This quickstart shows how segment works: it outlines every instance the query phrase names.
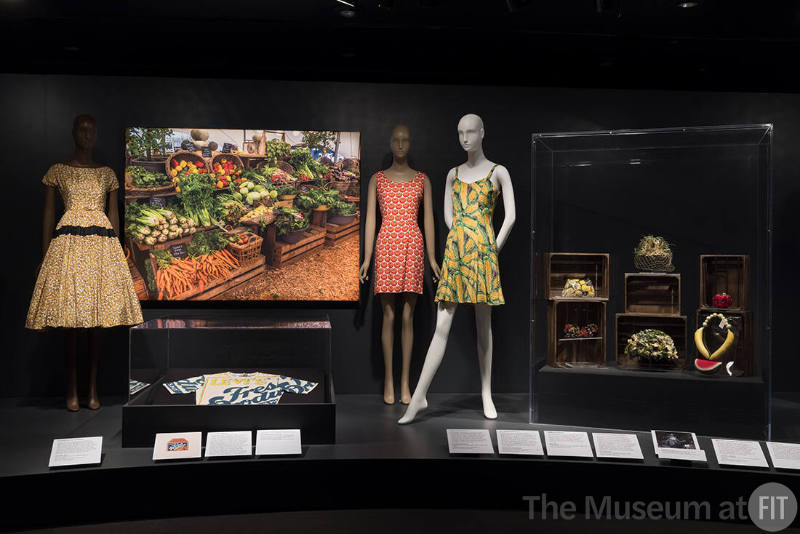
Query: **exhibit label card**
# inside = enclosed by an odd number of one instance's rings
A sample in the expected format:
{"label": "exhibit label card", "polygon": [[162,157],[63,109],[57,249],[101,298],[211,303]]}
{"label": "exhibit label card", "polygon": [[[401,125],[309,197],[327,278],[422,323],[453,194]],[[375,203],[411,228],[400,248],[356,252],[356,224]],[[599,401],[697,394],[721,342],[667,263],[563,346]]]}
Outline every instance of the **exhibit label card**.
{"label": "exhibit label card", "polygon": [[285,429],[283,430],[261,430],[257,431],[256,440],[256,449],[255,453],[257,456],[266,455],[298,455],[302,454],[301,438],[301,433],[299,429]]}
{"label": "exhibit label card", "polygon": [[544,451],[540,435],[538,431],[522,430],[496,430],[499,454],[518,455],[544,455]]}
{"label": "exhibit label card", "polygon": [[205,456],[210,457],[245,456],[252,456],[252,431],[229,431],[227,432],[211,432],[207,433]]}
{"label": "exhibit label card", "polygon": [[617,433],[592,433],[596,456],[600,458],[630,459],[643,460],[643,455],[638,438],[635,434]]}
{"label": "exhibit label card", "polygon": [[668,459],[707,462],[706,453],[700,447],[696,436],[693,432],[675,431],[652,430],[651,434],[656,455],[661,459]]}
{"label": "exhibit label card", "polygon": [[153,460],[164,460],[201,458],[202,436],[202,432],[187,432],[185,433],[162,433],[156,434],[153,452]]}
{"label": "exhibit label card", "polygon": [[587,432],[565,431],[544,431],[545,437],[545,445],[548,456],[577,457],[585,457],[594,458]]}
{"label": "exhibit label card", "polygon": [[91,437],[60,439],[54,439],[49,462],[49,467],[59,467],[80,465],[101,464],[102,446],[102,436]]}
{"label": "exhibit label card", "polygon": [[776,442],[766,442],[767,447],[774,467],[778,469],[800,469],[800,444]]}
{"label": "exhibit label card", "polygon": [[494,454],[494,450],[488,429],[447,429],[447,434],[449,450],[450,454]]}
{"label": "exhibit label card", "polygon": [[769,466],[759,442],[755,441],[747,440],[712,439],[712,444],[719,464],[723,465],[744,466],[768,468]]}

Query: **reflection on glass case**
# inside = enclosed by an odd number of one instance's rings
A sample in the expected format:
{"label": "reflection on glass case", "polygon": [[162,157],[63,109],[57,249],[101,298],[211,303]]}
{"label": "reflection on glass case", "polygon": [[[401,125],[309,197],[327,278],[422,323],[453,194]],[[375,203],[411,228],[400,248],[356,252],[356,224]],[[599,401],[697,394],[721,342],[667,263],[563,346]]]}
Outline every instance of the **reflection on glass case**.
{"label": "reflection on glass case", "polygon": [[[531,422],[640,429],[676,426],[708,434],[765,438],[769,436],[771,220],[771,125],[731,126],[541,134],[533,135],[533,198],[531,336]],[[592,195],[575,195],[574,191],[593,191]]]}
{"label": "reflection on glass case", "polygon": [[222,319],[203,316],[157,318],[131,328],[129,334],[130,370],[130,396],[123,408],[123,446],[151,446],[156,432],[252,430],[291,428],[301,428],[304,443],[330,443],[335,441],[335,402],[331,372],[331,326],[327,316],[298,311],[291,314],[262,313],[247,315],[227,312]]}

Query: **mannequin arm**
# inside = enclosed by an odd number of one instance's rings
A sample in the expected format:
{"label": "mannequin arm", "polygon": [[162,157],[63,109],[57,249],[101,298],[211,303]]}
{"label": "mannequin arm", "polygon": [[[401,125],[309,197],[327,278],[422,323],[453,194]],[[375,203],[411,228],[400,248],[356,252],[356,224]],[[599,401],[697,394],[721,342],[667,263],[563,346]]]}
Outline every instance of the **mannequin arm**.
{"label": "mannequin arm", "polygon": [[55,220],[55,201],[56,191],[55,187],[45,186],[45,198],[43,216],[42,254],[42,259],[46,254],[54,232]]}
{"label": "mannequin arm", "polygon": [[376,215],[376,205],[377,201],[376,186],[376,178],[374,174],[370,180],[368,187],[367,204],[367,210],[365,224],[364,259],[359,272],[359,276],[361,283],[366,280],[374,249],[375,239]]}
{"label": "mannequin arm", "polygon": [[108,211],[108,217],[112,227],[119,237],[120,233],[119,228],[118,201],[117,190],[113,190],[108,193],[107,205]]}
{"label": "mannequin arm", "polygon": [[496,170],[495,175],[498,179],[504,202],[505,217],[501,228],[496,239],[496,246],[498,253],[505,244],[516,219],[515,202],[513,188],[508,170],[503,166],[499,166]]}
{"label": "mannequin arm", "polygon": [[424,208],[424,237],[429,263],[433,272],[434,279],[438,279],[440,275],[440,269],[436,260],[435,245],[435,232],[432,201],[432,190],[430,182],[426,174],[424,177],[423,202]]}
{"label": "mannequin arm", "polygon": [[444,202],[444,220],[449,230],[452,226],[453,218],[452,191],[452,186],[455,176],[455,169],[451,169],[447,177],[446,182]]}

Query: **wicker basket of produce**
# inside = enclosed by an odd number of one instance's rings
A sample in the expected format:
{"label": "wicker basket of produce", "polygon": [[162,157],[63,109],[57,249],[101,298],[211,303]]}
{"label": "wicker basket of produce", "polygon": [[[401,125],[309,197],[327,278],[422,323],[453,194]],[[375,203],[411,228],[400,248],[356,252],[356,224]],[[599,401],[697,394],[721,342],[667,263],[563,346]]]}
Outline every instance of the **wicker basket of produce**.
{"label": "wicker basket of produce", "polygon": [[240,218],[239,223],[241,224],[257,226],[271,224],[275,219],[275,215],[274,210],[270,207],[264,206],[262,205],[257,207]]}
{"label": "wicker basket of produce", "polygon": [[223,153],[219,153],[212,158],[211,163],[211,172],[217,175],[234,176],[240,176],[245,168],[241,158],[237,154]]}
{"label": "wicker basket of produce", "polygon": [[194,164],[199,169],[205,169],[207,164],[206,160],[197,153],[195,152],[183,151],[179,151],[170,155],[170,157],[166,160],[165,165],[166,173],[171,176],[172,171],[177,168],[183,161]]}
{"label": "wicker basket of produce", "polygon": [[339,192],[341,196],[346,196],[349,189],[350,189],[351,183],[350,181],[334,181],[330,183],[330,186]]}
{"label": "wicker basket of produce", "polygon": [[263,238],[249,231],[234,234],[228,237],[229,242],[226,248],[231,252],[238,261],[240,266],[244,266],[258,262],[261,258],[261,250]]}
{"label": "wicker basket of produce", "polygon": [[360,169],[360,163],[358,159],[354,158],[347,158],[342,161],[342,168],[345,170],[356,170]]}
{"label": "wicker basket of produce", "polygon": [[174,189],[174,184],[171,176],[161,171],[154,172],[138,166],[130,166],[126,168],[124,177],[125,181],[125,190],[131,192],[135,193],[139,192],[144,193],[160,193],[169,191]]}
{"label": "wicker basket of produce", "polygon": [[279,168],[285,172],[290,175],[294,175],[295,169],[290,163],[282,160],[278,160],[280,161],[277,161],[277,167]]}

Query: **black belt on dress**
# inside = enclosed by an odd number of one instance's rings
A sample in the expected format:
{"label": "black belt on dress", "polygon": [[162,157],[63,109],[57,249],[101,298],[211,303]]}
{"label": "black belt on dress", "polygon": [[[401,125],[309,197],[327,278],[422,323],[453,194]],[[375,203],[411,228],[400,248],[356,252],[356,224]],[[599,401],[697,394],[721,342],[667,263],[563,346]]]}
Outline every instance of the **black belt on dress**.
{"label": "black belt on dress", "polygon": [[117,237],[117,235],[113,228],[107,228],[95,225],[83,227],[83,226],[65,225],[55,230],[55,236],[66,235],[88,236],[92,235],[96,235],[104,237]]}

